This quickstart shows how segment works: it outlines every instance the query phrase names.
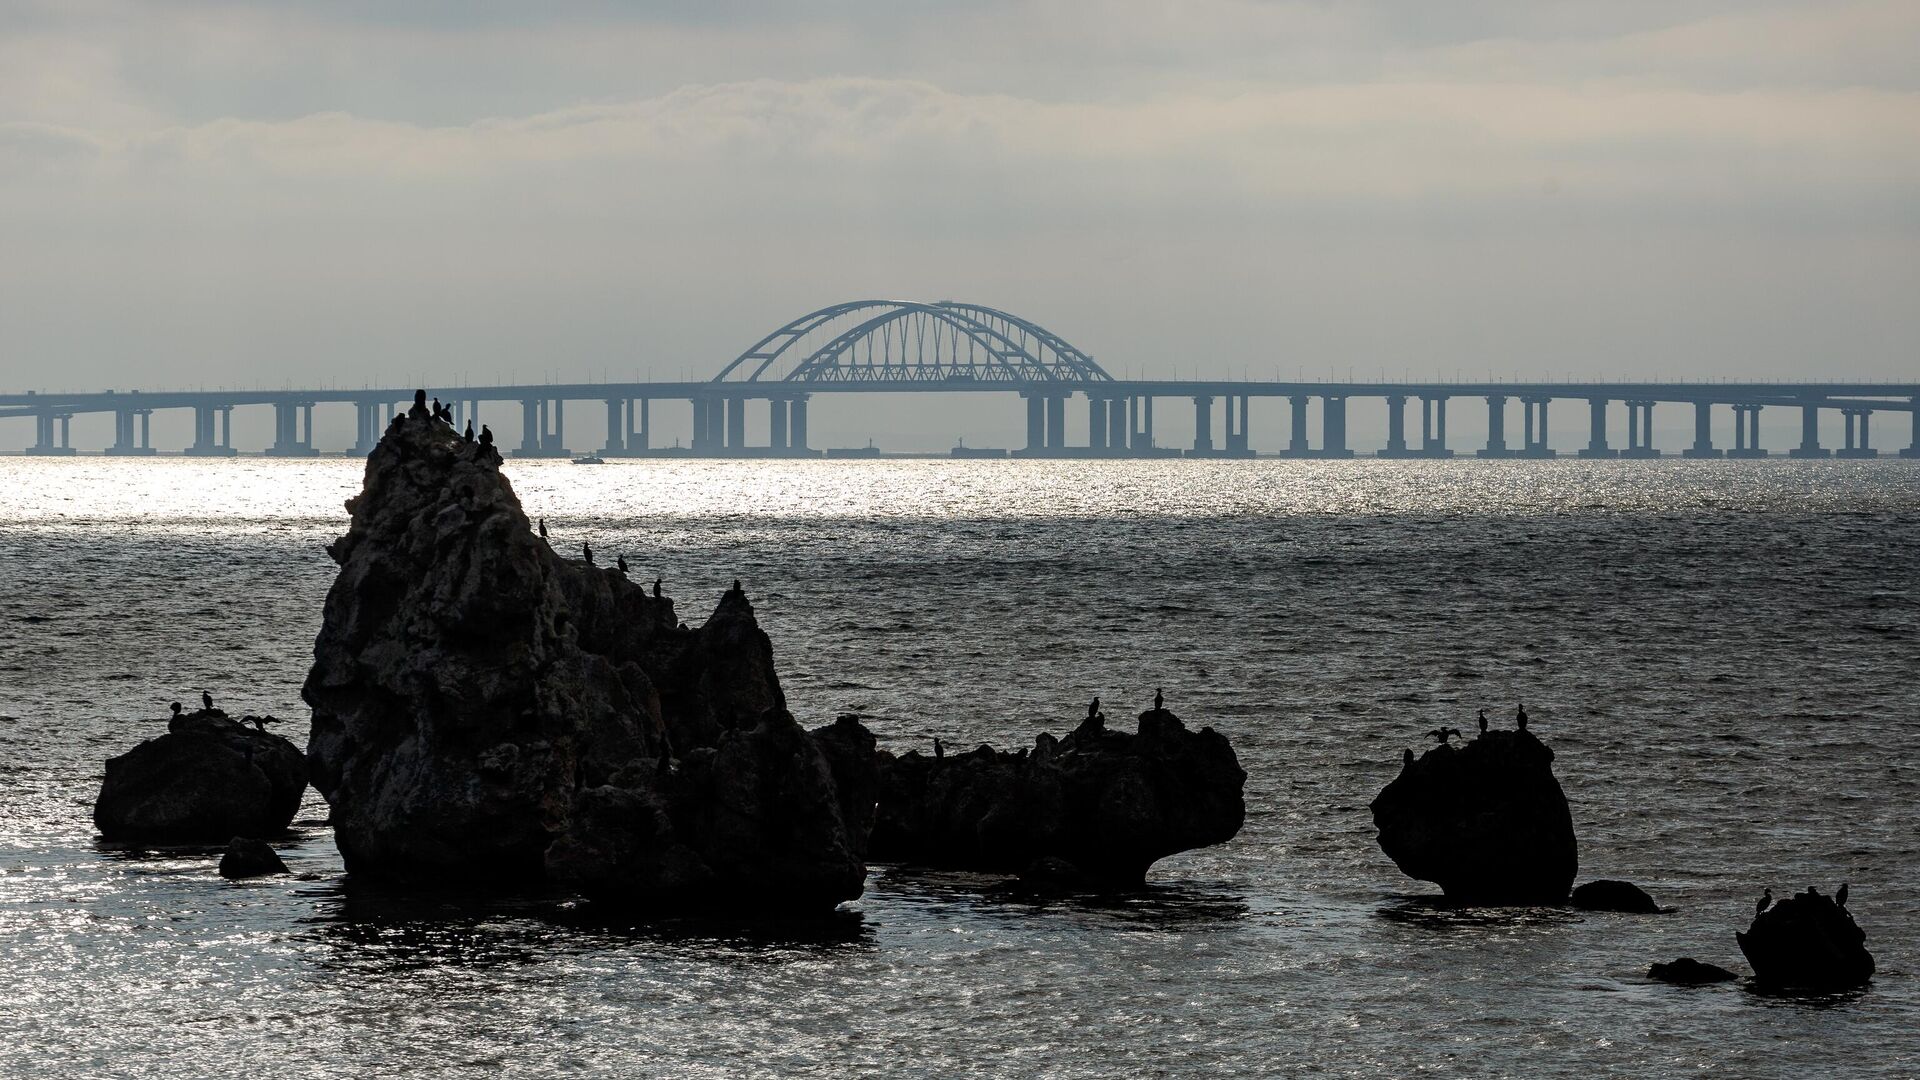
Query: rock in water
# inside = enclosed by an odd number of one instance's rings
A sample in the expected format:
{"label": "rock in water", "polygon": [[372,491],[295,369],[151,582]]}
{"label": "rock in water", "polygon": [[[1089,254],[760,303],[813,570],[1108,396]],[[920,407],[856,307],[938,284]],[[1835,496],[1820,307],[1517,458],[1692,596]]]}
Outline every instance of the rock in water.
{"label": "rock in water", "polygon": [[1629,882],[1609,879],[1599,879],[1582,884],[1573,890],[1570,899],[1573,907],[1582,910],[1642,914],[1657,914],[1663,911],[1646,892]]}
{"label": "rock in water", "polygon": [[730,591],[699,630],[681,630],[671,599],[651,597],[616,571],[562,558],[534,534],[491,448],[465,443],[443,426],[410,420],[394,425],[368,459],[363,492],[349,502],[351,529],[328,550],[341,569],[329,594],[304,695],[314,712],[309,750],[314,783],[331,805],[337,843],[352,875],[403,882],[559,886],[646,906],[828,907],[860,894],[865,872],[826,754],[786,713],[769,643],[743,593]]}
{"label": "rock in water", "polygon": [[275,850],[264,840],[236,837],[232,838],[218,868],[219,875],[229,879],[239,879],[277,874],[288,873],[288,869]]}
{"label": "rock in water", "polygon": [[1032,752],[1006,753],[986,747],[936,760],[913,751],[899,757],[880,753],[880,794],[870,848],[871,858],[941,867],[1016,873],[1041,864],[1059,878],[1078,877],[1109,887],[1138,885],[1154,861],[1177,852],[1224,842],[1236,834],[1244,819],[1243,791],[1245,776],[1227,739],[1209,727],[1192,733],[1168,710],[1141,713],[1137,735],[1086,724],[1062,740],[1042,733]]}
{"label": "rock in water", "polygon": [[1565,904],[1577,867],[1577,849],[1569,807],[1551,768],[1553,751],[1527,731],[1492,731],[1460,746],[1440,745],[1429,750],[1383,789],[1371,805],[1381,847],[1407,876],[1436,883],[1456,903],[1498,905]]}
{"label": "rock in water", "polygon": [[205,709],[172,717],[167,734],[146,741],[105,763],[105,777],[92,814],[103,838],[115,842],[162,844],[209,844],[223,842],[236,835],[271,836],[284,833],[298,810],[306,783],[307,764],[300,750],[285,738],[244,727],[219,710]]}
{"label": "rock in water", "polygon": [[1648,978],[1678,985],[1701,985],[1735,980],[1736,976],[1733,972],[1713,964],[1701,962],[1691,957],[1684,957],[1670,963],[1653,963],[1648,972]]}
{"label": "rock in water", "polygon": [[1875,971],[1875,961],[1864,945],[1865,936],[1848,911],[1830,897],[1810,890],[1781,900],[1757,915],[1746,932],[1736,934],[1737,942],[1753,968],[1757,982],[1767,988],[1825,990],[1851,989],[1868,983]]}

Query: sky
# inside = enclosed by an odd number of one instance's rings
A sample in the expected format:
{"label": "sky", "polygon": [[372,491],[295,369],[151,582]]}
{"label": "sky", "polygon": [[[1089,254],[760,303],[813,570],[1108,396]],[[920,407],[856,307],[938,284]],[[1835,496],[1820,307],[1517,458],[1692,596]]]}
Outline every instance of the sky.
{"label": "sky", "polygon": [[[1920,379],[1920,3],[1895,2],[1289,2],[1093,0],[944,5],[912,0],[637,4],[0,2],[0,389],[107,389],[706,377],[769,330],[806,311],[862,296],[969,300],[1020,313],[1060,333],[1118,375]],[[906,439],[952,407],[900,401],[881,418],[816,409],[815,429]],[[1019,411],[980,405],[986,435],[1012,438]]]}

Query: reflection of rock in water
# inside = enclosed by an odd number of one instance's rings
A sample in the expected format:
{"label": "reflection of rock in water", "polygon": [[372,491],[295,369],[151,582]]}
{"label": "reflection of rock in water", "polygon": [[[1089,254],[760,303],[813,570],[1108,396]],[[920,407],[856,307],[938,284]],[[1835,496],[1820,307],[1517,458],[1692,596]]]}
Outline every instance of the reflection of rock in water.
{"label": "reflection of rock in water", "polygon": [[1565,903],[1577,869],[1577,849],[1568,804],[1551,768],[1553,751],[1526,731],[1492,731],[1458,747],[1442,742],[1411,763],[1375,797],[1371,807],[1381,847],[1409,877],[1435,882],[1456,903],[1505,905]]}
{"label": "reflection of rock in water", "polygon": [[332,806],[337,844],[355,877],[412,883],[487,882],[510,886],[557,885],[639,905],[697,904],[822,910],[859,894],[865,870],[826,756],[785,710],[767,638],[743,592],[729,591],[703,626],[682,630],[671,599],[652,597],[617,572],[564,559],[535,537],[491,449],[463,442],[441,425],[410,421],[396,425],[368,458],[363,492],[349,502],[351,528],[329,551],[342,569],[331,590],[304,695],[314,709],[310,751],[314,782]]}
{"label": "reflection of rock in water", "polygon": [[1849,989],[1865,985],[1875,973],[1875,960],[1864,945],[1865,935],[1844,906],[1811,888],[1804,892],[1781,900],[1756,915],[1747,931],[1736,934],[1736,940],[1754,970],[1757,983],[1767,988],[1829,990]]}
{"label": "reflection of rock in water", "polygon": [[1236,834],[1244,819],[1244,774],[1227,739],[1210,728],[1189,732],[1174,714],[1163,709],[1141,713],[1137,734],[1107,730],[1096,709],[1064,740],[1041,734],[1031,752],[1002,753],[986,747],[936,760],[912,751],[898,757],[881,753],[880,797],[870,848],[874,859],[986,871],[1023,872],[1046,859],[1049,880],[1073,879],[1088,887],[1137,886],[1154,861],[1177,852],[1223,842]]}
{"label": "reflection of rock in water", "polygon": [[283,835],[297,811],[306,785],[306,762],[299,749],[287,739],[244,727],[219,710],[205,709],[189,713],[174,712],[167,734],[146,741],[108,762],[92,816],[104,839],[117,842],[167,844],[225,843],[236,836],[265,837]]}

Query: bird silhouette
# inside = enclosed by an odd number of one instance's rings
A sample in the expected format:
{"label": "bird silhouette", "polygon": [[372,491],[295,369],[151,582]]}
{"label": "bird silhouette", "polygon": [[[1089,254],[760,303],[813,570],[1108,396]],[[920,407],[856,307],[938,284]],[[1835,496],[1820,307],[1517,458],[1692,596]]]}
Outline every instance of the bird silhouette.
{"label": "bird silhouette", "polygon": [[209,692],[203,691],[202,695],[203,707],[208,710],[213,709],[213,699]]}
{"label": "bird silhouette", "polygon": [[1773,901],[1770,887],[1763,890],[1763,896],[1756,902],[1755,915],[1757,916],[1766,912],[1771,905]]}
{"label": "bird silhouette", "polygon": [[1517,707],[1516,714],[1516,724],[1519,731],[1526,731],[1528,723],[1528,715],[1522,704]]}
{"label": "bird silhouette", "polygon": [[543,517],[538,518],[538,533],[541,538],[545,539],[549,537],[548,529]]}
{"label": "bird silhouette", "polygon": [[1100,700],[1096,695],[1092,700],[1088,708],[1088,718],[1090,719],[1099,714],[1100,704]]}
{"label": "bird silhouette", "polygon": [[652,596],[659,599],[662,595],[662,578],[657,576],[653,583]]}
{"label": "bird silhouette", "polygon": [[1164,709],[1164,698],[1162,688],[1156,688],[1156,692],[1153,701],[1153,706],[1156,711]]}
{"label": "bird silhouette", "polygon": [[594,559],[592,550],[589,543],[583,541],[582,548],[585,561],[591,567],[594,563]]}
{"label": "bird silhouette", "polygon": [[623,555],[617,555],[616,560],[617,569],[624,576],[628,571],[628,565]]}
{"label": "bird silhouette", "polygon": [[175,701],[170,704],[170,708],[172,715],[177,717],[182,711],[182,702]]}
{"label": "bird silhouette", "polygon": [[494,443],[494,439],[489,426],[483,423],[480,430],[479,441],[481,445],[488,448],[492,448]]}
{"label": "bird silhouette", "polygon": [[738,593],[742,593],[743,591],[742,585],[740,579],[736,578],[733,583],[732,591]]}
{"label": "bird silhouette", "polygon": [[1460,732],[1457,728],[1447,727],[1443,727],[1427,732],[1430,737],[1435,737],[1441,745],[1446,745],[1450,738],[1460,736]]}
{"label": "bird silhouette", "polygon": [[472,443],[475,441],[475,433],[472,421],[469,419],[466,424],[463,436],[463,442]]}
{"label": "bird silhouette", "polygon": [[936,736],[933,740],[933,746],[934,756],[937,761],[943,759],[944,751],[942,740]]}
{"label": "bird silhouette", "polygon": [[1478,710],[1478,722],[1479,732],[1484,735],[1488,732],[1489,726],[1489,722],[1484,709]]}
{"label": "bird silhouette", "polygon": [[1834,899],[1836,905],[1842,908],[1846,907],[1848,897],[1850,888],[1848,883],[1843,882],[1835,894]]}
{"label": "bird silhouette", "polygon": [[1415,762],[1415,757],[1413,751],[1409,748],[1403,748],[1403,767],[1412,767]]}

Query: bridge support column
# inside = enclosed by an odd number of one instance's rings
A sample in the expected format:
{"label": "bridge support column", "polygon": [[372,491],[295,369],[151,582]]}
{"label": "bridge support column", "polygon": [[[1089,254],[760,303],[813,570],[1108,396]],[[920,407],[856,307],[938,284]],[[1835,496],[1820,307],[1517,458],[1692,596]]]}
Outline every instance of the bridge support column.
{"label": "bridge support column", "polygon": [[[1153,449],[1156,445],[1154,431],[1154,397],[1150,395],[1145,397],[1142,403],[1142,414],[1143,420],[1142,433],[1144,449]],[[1920,447],[1920,433],[1915,438],[1916,447]],[[1920,407],[1917,407],[1917,413],[1920,413]]]}
{"label": "bridge support column", "polygon": [[1507,399],[1504,395],[1488,395],[1486,399],[1488,406],[1488,440],[1485,448],[1478,452],[1478,456],[1484,458],[1502,458],[1512,456],[1512,452],[1507,447],[1504,432],[1505,410]]}
{"label": "bridge support column", "polygon": [[1355,452],[1348,447],[1346,433],[1347,398],[1328,396],[1323,398],[1323,448],[1319,456],[1327,458],[1351,458]]}
{"label": "bridge support column", "polygon": [[1450,458],[1454,452],[1446,447],[1446,407],[1448,399],[1446,395],[1422,395],[1422,442],[1420,456],[1432,458]]}
{"label": "bridge support column", "polygon": [[1818,428],[1818,417],[1819,405],[1812,403],[1807,403],[1802,405],[1802,436],[1800,445],[1789,452],[1789,457],[1800,458],[1821,458],[1830,456],[1828,451],[1819,445]]}
{"label": "bridge support column", "polygon": [[371,454],[381,434],[379,423],[380,404],[376,402],[356,401],[354,405],[356,417],[356,438],[352,449],[354,454],[361,455]]}
{"label": "bridge support column", "polygon": [[1089,395],[1087,399],[1088,405],[1088,416],[1089,450],[1093,452],[1104,452],[1107,447],[1106,428],[1107,402],[1103,399]]}
{"label": "bridge support column", "polygon": [[650,449],[650,400],[645,398],[627,399],[628,429],[626,433],[627,453],[632,454],[644,452]]}
{"label": "bridge support column", "polygon": [[628,426],[626,411],[626,399],[603,399],[606,410],[606,442],[601,452],[605,454],[623,455],[626,450],[626,433]]}
{"label": "bridge support column", "polygon": [[1758,422],[1761,406],[1753,405],[1733,405],[1735,421],[1735,447],[1725,452],[1727,458],[1757,458],[1767,456],[1767,452],[1759,446],[1758,433]]}
{"label": "bridge support column", "polygon": [[1920,396],[1909,398],[1909,419],[1911,428],[1910,445],[1900,450],[1898,455],[1904,458],[1920,458]]}
{"label": "bridge support column", "polygon": [[769,412],[770,452],[775,456],[783,456],[788,452],[789,426],[789,403],[785,399],[769,398]]}
{"label": "bridge support column", "polygon": [[1289,441],[1283,456],[1294,457],[1307,457],[1311,455],[1308,437],[1308,407],[1311,397],[1304,395],[1289,396]]}
{"label": "bridge support column", "polygon": [[725,451],[730,455],[737,455],[744,450],[746,441],[745,436],[746,402],[744,398],[730,397],[725,400]]}
{"label": "bridge support column", "polygon": [[1114,398],[1109,400],[1107,421],[1109,450],[1116,454],[1122,454],[1128,449],[1129,435],[1126,399]]}
{"label": "bridge support column", "polygon": [[690,399],[692,424],[691,449],[696,453],[706,453],[709,436],[707,425],[707,405],[705,400],[700,398]]}
{"label": "bridge support column", "polygon": [[[115,443],[104,452],[112,456],[144,456],[153,454],[145,434],[151,410],[135,409],[124,409],[115,412]],[[136,440],[135,433],[136,422],[142,429],[143,433],[140,439]]]}
{"label": "bridge support column", "polygon": [[1387,413],[1388,438],[1386,447],[1375,456],[1390,458],[1402,458],[1412,456],[1406,443],[1405,420],[1405,406],[1408,399],[1403,395],[1390,395],[1385,398]]}
{"label": "bridge support column", "polygon": [[36,431],[36,442],[26,453],[36,456],[73,456],[74,452],[70,445],[70,415],[49,412],[35,413]]}
{"label": "bridge support column", "polygon": [[535,456],[540,452],[544,421],[544,403],[535,399],[526,399],[522,401],[523,413],[523,436],[521,445],[516,456]]}
{"label": "bridge support column", "polygon": [[1597,459],[1613,458],[1619,456],[1610,447],[1607,434],[1607,417],[1609,402],[1606,398],[1590,398],[1588,402],[1590,411],[1590,436],[1588,446],[1579,451],[1580,458]]}
{"label": "bridge support column", "polygon": [[791,400],[789,408],[790,421],[788,447],[791,452],[803,455],[811,455],[808,443],[808,395],[801,395]]}
{"label": "bridge support column", "polygon": [[1046,426],[1046,446],[1048,453],[1056,455],[1066,447],[1065,417],[1066,397],[1057,395],[1050,395],[1045,398]]}
{"label": "bridge support column", "polygon": [[1521,456],[1531,458],[1550,458],[1558,455],[1549,447],[1548,417],[1550,398],[1536,397],[1522,398],[1524,425],[1524,438]]}
{"label": "bridge support column", "polygon": [[1694,402],[1695,414],[1695,436],[1693,444],[1681,452],[1683,457],[1695,459],[1716,458],[1722,456],[1720,451],[1713,446],[1711,425],[1712,419],[1712,403],[1705,401]]}
{"label": "bridge support column", "polygon": [[1652,446],[1652,411],[1654,403],[1650,401],[1626,401],[1629,424],[1628,447],[1619,454],[1623,458],[1657,458],[1661,454]]}
{"label": "bridge support column", "polygon": [[1037,455],[1043,452],[1045,447],[1045,433],[1044,400],[1040,395],[1030,393],[1025,396],[1027,437],[1025,453],[1029,455]]}
{"label": "bridge support column", "polygon": [[1211,425],[1211,409],[1214,398],[1207,396],[1195,396],[1193,400],[1195,411],[1195,435],[1193,447],[1193,453],[1197,455],[1210,455],[1214,449]]}
{"label": "bridge support column", "polygon": [[[277,403],[273,406],[275,413],[275,441],[266,451],[266,455],[281,457],[313,456],[315,452],[311,445],[311,405],[303,403]],[[307,438],[303,440],[301,436],[301,422],[304,415],[306,420]]]}
{"label": "bridge support column", "polygon": [[195,441],[184,453],[193,456],[232,456],[233,451],[217,433],[218,419],[217,414],[225,414],[230,411],[225,407],[202,405],[195,407]]}
{"label": "bridge support column", "polygon": [[[1878,457],[1878,451],[1870,446],[1869,424],[1872,410],[1867,408],[1849,408],[1843,410],[1846,432],[1844,449],[1834,452],[1836,457],[1856,459]],[[1858,433],[1856,438],[1856,420]]]}

